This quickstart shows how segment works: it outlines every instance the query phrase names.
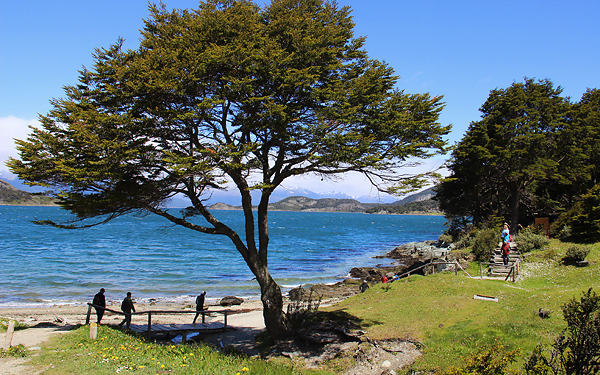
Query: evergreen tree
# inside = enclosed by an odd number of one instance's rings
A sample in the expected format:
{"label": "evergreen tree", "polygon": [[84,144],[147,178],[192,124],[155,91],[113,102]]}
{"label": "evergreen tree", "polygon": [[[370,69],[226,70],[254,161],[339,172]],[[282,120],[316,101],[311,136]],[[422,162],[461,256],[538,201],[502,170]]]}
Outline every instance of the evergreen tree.
{"label": "evergreen tree", "polygon": [[[27,140],[17,142],[21,160],[10,159],[9,169],[28,182],[57,188],[61,206],[76,214],[82,226],[96,218],[95,224],[132,212],[150,212],[198,232],[228,236],[260,284],[266,327],[273,337],[287,336],[292,328],[283,310],[282,293],[268,271],[268,203],[272,192],[288,178],[309,173],[328,177],[351,171],[363,172],[381,191],[394,191],[406,181],[410,185],[422,177],[401,175],[399,169],[415,158],[425,158],[446,151],[443,137],[451,129],[436,122],[443,105],[441,98],[423,94],[408,95],[394,88],[397,78],[387,64],[367,58],[363,38],[354,38],[350,9],[325,0],[274,0],[263,9],[250,1],[206,0],[195,10],[167,11],[164,7],[150,6],[151,16],[145,23],[139,48],[124,51],[122,41],[106,49],[96,50],[94,69],[81,71],[79,85],[66,87],[66,98],[53,100],[53,110],[41,117],[42,129],[33,131]],[[238,189],[246,225],[240,234],[212,214],[204,203],[214,189]],[[191,206],[177,215],[164,206],[176,194],[188,198]],[[254,215],[251,192],[260,192]],[[201,216],[204,224],[190,217]]]}
{"label": "evergreen tree", "polygon": [[569,128],[570,102],[561,96],[562,89],[554,86],[549,80],[536,81],[527,78],[524,83],[515,83],[508,88],[492,90],[489,97],[481,108],[482,119],[471,124],[464,138],[459,143],[453,153],[449,168],[452,175],[438,187],[437,198],[440,202],[440,207],[452,217],[471,217],[475,223],[484,221],[492,215],[501,215],[510,221],[515,229],[522,216],[527,216],[536,203],[535,190],[545,181],[556,181],[560,184],[568,184],[567,173],[559,167],[565,155],[558,145],[558,135]]}

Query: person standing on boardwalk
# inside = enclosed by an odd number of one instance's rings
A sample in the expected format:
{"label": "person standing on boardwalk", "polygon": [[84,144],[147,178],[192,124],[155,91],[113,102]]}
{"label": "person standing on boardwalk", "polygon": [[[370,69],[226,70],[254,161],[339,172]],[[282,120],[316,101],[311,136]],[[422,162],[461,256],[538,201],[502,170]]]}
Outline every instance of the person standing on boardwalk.
{"label": "person standing on boardwalk", "polygon": [[135,312],[135,308],[133,302],[131,298],[132,293],[131,292],[127,292],[127,296],[126,297],[123,301],[121,305],[121,310],[125,313],[125,317],[123,321],[118,325],[122,327],[124,323],[128,329],[129,329],[131,322],[131,311]]}
{"label": "person standing on boardwalk", "polygon": [[97,324],[99,325],[103,316],[105,309],[106,303],[104,294],[105,290],[104,288],[101,288],[99,292],[95,295],[92,302],[96,311],[97,317]]}
{"label": "person standing on boardwalk", "polygon": [[510,243],[510,238],[509,225],[506,223],[504,223],[501,235],[502,239],[502,244],[501,251],[502,255],[503,263],[506,267],[509,263]]}
{"label": "person standing on boardwalk", "polygon": [[196,301],[196,310],[197,312],[193,321],[193,324],[196,324],[196,321],[201,312],[205,310],[204,307],[204,306],[206,291],[204,291],[199,295],[197,296]]}

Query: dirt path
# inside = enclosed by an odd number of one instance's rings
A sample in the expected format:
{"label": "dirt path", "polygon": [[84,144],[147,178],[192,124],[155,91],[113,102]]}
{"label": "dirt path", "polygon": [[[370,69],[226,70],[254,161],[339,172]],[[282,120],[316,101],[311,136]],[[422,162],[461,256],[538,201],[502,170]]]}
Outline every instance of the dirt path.
{"label": "dirt path", "polygon": [[[27,329],[15,331],[11,342],[12,346],[16,346],[21,344],[27,348],[30,352],[30,357],[35,356],[37,351],[41,349],[41,345],[53,335],[69,332],[74,327],[70,325],[64,325],[62,326],[46,324],[40,324]],[[22,375],[39,374],[40,372],[27,364],[30,358],[0,358],[0,374],[5,375]],[[0,343],[5,343],[6,333],[0,333]]]}

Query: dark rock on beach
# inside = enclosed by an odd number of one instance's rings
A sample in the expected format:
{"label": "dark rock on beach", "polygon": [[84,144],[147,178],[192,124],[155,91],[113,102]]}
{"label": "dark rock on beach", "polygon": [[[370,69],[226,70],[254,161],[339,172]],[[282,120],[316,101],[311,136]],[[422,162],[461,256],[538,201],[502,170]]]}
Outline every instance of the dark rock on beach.
{"label": "dark rock on beach", "polygon": [[434,258],[437,259],[445,257],[450,251],[451,247],[446,244],[439,241],[426,241],[422,242],[411,242],[397,247],[383,256],[377,256],[374,258],[382,258],[397,259],[410,262],[411,261],[421,261]]}
{"label": "dark rock on beach", "polygon": [[[290,300],[315,300],[319,299],[344,298],[360,293],[359,285],[364,281],[371,285],[381,282],[382,276],[386,275],[388,279],[392,279],[407,272],[418,268],[421,266],[437,260],[452,260],[450,252],[451,248],[445,244],[438,241],[426,241],[422,242],[413,242],[401,245],[384,255],[374,257],[381,259],[392,259],[396,261],[390,265],[381,265],[373,267],[355,267],[350,270],[349,278],[334,284],[317,284],[307,288],[300,287],[290,290],[289,294]],[[425,270],[423,269],[414,272],[418,274],[424,274]]]}
{"label": "dark rock on beach", "polygon": [[238,297],[232,296],[227,296],[222,298],[219,304],[222,306],[228,306],[237,305],[241,305],[244,301],[243,299]]}

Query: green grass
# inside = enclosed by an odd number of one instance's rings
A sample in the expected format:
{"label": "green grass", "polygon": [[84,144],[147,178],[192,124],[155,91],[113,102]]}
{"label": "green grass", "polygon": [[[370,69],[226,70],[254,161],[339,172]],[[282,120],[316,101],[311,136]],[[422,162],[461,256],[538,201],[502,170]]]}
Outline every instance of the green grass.
{"label": "green grass", "polygon": [[44,374],[94,374],[98,375],[119,373],[152,374],[224,374],[232,375],[257,374],[323,374],[322,372],[308,371],[296,368],[293,363],[273,363],[230,352],[226,353],[217,352],[206,345],[163,345],[147,342],[143,339],[108,326],[99,326],[97,340],[89,339],[89,326],[83,326],[68,334],[55,337],[46,345],[39,356],[33,359],[32,364],[45,369]]}
{"label": "green grass", "polygon": [[[441,369],[452,365],[460,367],[465,357],[474,353],[481,347],[501,343],[509,350],[520,349],[522,356],[515,366],[521,366],[522,362],[538,343],[548,344],[566,325],[562,318],[561,306],[571,298],[577,298],[590,287],[600,291],[600,245],[593,245],[588,259],[592,264],[588,267],[580,268],[564,265],[561,259],[569,245],[552,240],[549,248],[530,255],[523,267],[523,277],[516,283],[492,280],[470,279],[460,272],[458,276],[448,273],[426,276],[415,276],[395,282],[388,286],[381,284],[374,286],[364,293],[348,299],[333,307],[327,308],[329,312],[342,313],[354,317],[373,339],[408,338],[419,341],[424,345],[425,353],[412,367],[411,371]],[[499,302],[477,300],[473,298],[475,294],[497,297]],[[541,309],[552,311],[550,319],[541,319],[537,313]],[[479,275],[479,266],[470,266],[469,272],[472,276]]]}

